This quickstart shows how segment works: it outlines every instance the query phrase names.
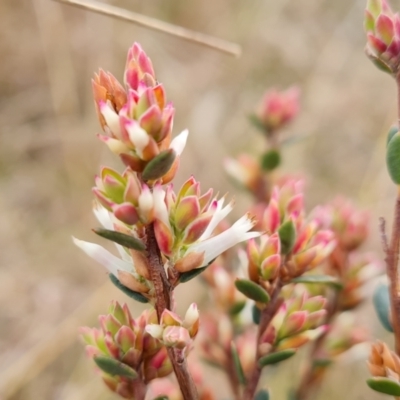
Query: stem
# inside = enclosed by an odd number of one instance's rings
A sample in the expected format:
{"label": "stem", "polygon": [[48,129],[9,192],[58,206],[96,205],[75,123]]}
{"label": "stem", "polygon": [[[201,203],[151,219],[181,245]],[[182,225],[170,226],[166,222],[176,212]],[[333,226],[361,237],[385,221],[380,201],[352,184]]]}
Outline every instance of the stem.
{"label": "stem", "polygon": [[[399,284],[399,274],[398,267],[400,244],[400,187],[398,187],[398,192],[395,207],[394,218],[392,230],[392,235],[388,251],[386,253],[386,260],[387,274],[390,281],[390,294],[392,321],[395,339],[395,350],[397,355],[400,355],[400,307]],[[398,100],[398,107],[399,129],[400,127],[400,72],[396,77]]]}
{"label": "stem", "polygon": [[243,400],[251,400],[254,398],[257,387],[261,376],[262,368],[259,366],[258,361],[261,355],[259,350],[260,346],[260,342],[265,331],[267,329],[277,310],[282,304],[283,300],[279,298],[280,291],[282,286],[278,284],[273,293],[271,297],[271,300],[267,307],[262,311],[258,328],[256,358],[256,364],[254,369],[249,379],[243,395]]}
{"label": "stem", "polygon": [[[160,251],[156,240],[153,223],[146,227],[147,246],[149,265],[149,273],[155,289],[156,302],[155,306],[159,322],[164,309],[172,310],[172,298],[173,288],[168,279],[164,268]],[[189,372],[183,350],[171,348],[167,348],[168,354],[172,364],[184,400],[198,400],[198,395],[197,390],[193,380]]]}
{"label": "stem", "polygon": [[390,282],[390,286],[389,290],[391,306],[391,314],[395,340],[395,351],[397,355],[400,355],[400,307],[399,284],[399,276],[398,268],[400,240],[400,191],[399,191],[396,199],[391,241],[385,258],[386,264],[387,274]]}
{"label": "stem", "polygon": [[230,386],[235,400],[240,400],[240,384],[238,380],[237,373],[235,369],[235,367],[232,352],[230,349],[226,351],[227,361],[226,365],[225,366]]}

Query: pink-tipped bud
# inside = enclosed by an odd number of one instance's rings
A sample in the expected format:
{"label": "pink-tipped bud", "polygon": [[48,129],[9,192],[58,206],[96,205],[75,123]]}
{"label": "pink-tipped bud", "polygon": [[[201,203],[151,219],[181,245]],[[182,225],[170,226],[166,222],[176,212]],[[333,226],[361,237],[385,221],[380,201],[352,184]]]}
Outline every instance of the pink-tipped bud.
{"label": "pink-tipped bud", "polygon": [[175,313],[167,309],[163,311],[163,312],[160,319],[160,324],[164,326],[181,326],[182,322],[182,321],[179,316]]}
{"label": "pink-tipped bud", "polygon": [[256,116],[265,128],[266,132],[270,133],[279,129],[280,129],[295,118],[299,111],[299,90],[297,87],[293,87],[284,92],[280,92],[273,90],[266,92],[257,111]]}
{"label": "pink-tipped bud", "polygon": [[191,342],[191,338],[189,333],[187,329],[183,327],[175,326],[169,326],[164,329],[162,340],[165,345],[169,347],[174,347],[180,349],[187,347]]}

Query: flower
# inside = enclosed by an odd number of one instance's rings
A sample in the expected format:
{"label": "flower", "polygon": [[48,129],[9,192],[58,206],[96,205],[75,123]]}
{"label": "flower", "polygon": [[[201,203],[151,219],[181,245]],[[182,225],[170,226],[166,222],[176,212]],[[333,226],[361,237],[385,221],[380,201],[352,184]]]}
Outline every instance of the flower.
{"label": "flower", "polygon": [[364,26],[367,34],[367,46],[366,50],[369,57],[376,65],[387,72],[395,74],[399,71],[400,61],[400,17],[398,13],[394,14],[390,8],[386,0],[369,0],[365,12]]}
{"label": "flower", "polygon": [[212,198],[212,189],[201,195],[200,184],[192,177],[182,185],[177,195],[171,185],[164,191],[160,185],[156,185],[153,192],[155,217],[154,226],[156,238],[161,252],[166,256],[179,272],[186,272],[195,268],[199,268],[207,265],[219,255],[231,247],[241,242],[262,235],[258,232],[249,232],[255,224],[254,219],[247,214],[234,223],[231,227],[220,233],[215,234],[216,228],[232,210],[232,202],[224,206],[225,198],[217,199],[216,197]]}
{"label": "flower", "polygon": [[281,128],[293,120],[297,115],[299,111],[299,89],[296,87],[292,87],[287,90],[280,92],[274,89],[265,93],[256,113],[257,118],[264,128],[266,132],[270,134],[275,131]]}
{"label": "flower", "polygon": [[[151,298],[154,291],[154,287],[152,283],[149,279],[147,260],[141,252],[134,250],[125,248],[119,244],[115,244],[121,258],[117,257],[101,246],[97,244],[80,240],[73,237],[73,243],[90,257],[94,259],[106,268],[109,273],[113,275],[125,286],[134,291],[143,294],[146,298]],[[118,222],[104,207],[95,205],[93,210],[96,217],[103,227],[110,230],[122,231],[135,237],[135,230],[129,230]]]}
{"label": "flower", "polygon": [[157,316],[155,310],[145,310],[137,319],[133,319],[126,304],[122,305],[114,301],[109,308],[109,314],[99,316],[101,329],[85,327],[81,328],[82,339],[86,344],[86,353],[93,358],[101,371],[103,380],[109,388],[124,398],[133,398],[136,390],[140,390],[144,383],[156,378],[167,376],[173,371],[165,347],[145,331],[146,326],[157,321]]}
{"label": "flower", "polygon": [[141,177],[146,181],[160,181],[167,184],[174,177],[179,163],[179,157],[185,146],[188,133],[184,131],[178,137],[171,141],[172,135],[173,119],[175,110],[171,103],[167,102],[165,90],[162,84],[157,82],[151,61],[137,42],[129,49],[124,77],[125,76],[126,91],[111,74],[100,71],[93,81],[93,89],[96,107],[101,125],[106,135],[99,135],[99,137],[110,149],[114,153],[118,155],[126,166],[139,173],[146,171],[146,167],[155,170],[154,165],[148,164],[156,159],[158,166],[163,162],[163,168],[158,176],[151,173],[147,179],[145,174]]}
{"label": "flower", "polygon": [[287,349],[300,347],[314,339],[327,330],[327,326],[323,325],[326,315],[326,310],[325,308],[327,300],[321,296],[311,296],[306,292],[300,294],[293,290],[290,298],[283,303],[274,317],[271,324],[266,330],[262,336],[261,353],[266,353],[270,352],[271,347],[278,351]]}
{"label": "flower", "polygon": [[[305,272],[314,268],[320,264],[329,256],[336,246],[335,234],[329,229],[324,229],[320,219],[312,216],[307,219],[305,215],[302,187],[302,181],[290,180],[284,183],[282,187],[275,186],[272,192],[271,199],[264,213],[260,226],[263,229],[270,235],[278,233],[280,244],[281,252],[289,256],[280,270],[280,277],[284,282],[301,275]],[[276,271],[278,258],[275,256],[267,262],[273,262],[268,270],[269,272],[264,271],[264,276],[266,277]]]}

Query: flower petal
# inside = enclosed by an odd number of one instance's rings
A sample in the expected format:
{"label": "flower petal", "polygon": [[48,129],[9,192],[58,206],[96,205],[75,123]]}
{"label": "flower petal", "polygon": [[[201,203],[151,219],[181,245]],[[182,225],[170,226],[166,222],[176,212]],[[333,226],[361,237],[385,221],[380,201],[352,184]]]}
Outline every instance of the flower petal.
{"label": "flower petal", "polygon": [[124,270],[122,271],[132,272],[133,268],[132,264],[129,263],[118,258],[102,247],[100,245],[80,240],[73,237],[73,243],[77,246],[83,251],[90,257],[94,259],[105,267],[109,272],[118,277],[118,270]]}
{"label": "flower petal", "polygon": [[177,136],[171,141],[170,148],[174,150],[177,156],[181,155],[186,145],[187,138],[189,133],[188,130],[184,130]]}
{"label": "flower petal", "polygon": [[188,252],[204,252],[205,256],[203,265],[207,265],[211,261],[231,247],[243,241],[256,237],[261,236],[262,232],[248,232],[255,224],[251,217],[247,213],[228,229],[223,232],[222,233],[211,238],[195,244],[189,247]]}

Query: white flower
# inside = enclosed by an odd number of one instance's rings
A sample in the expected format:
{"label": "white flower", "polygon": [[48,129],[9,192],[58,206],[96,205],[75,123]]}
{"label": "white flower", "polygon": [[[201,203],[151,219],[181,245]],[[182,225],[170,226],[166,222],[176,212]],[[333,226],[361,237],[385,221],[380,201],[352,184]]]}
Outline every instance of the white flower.
{"label": "white flower", "polygon": [[188,134],[188,130],[184,130],[177,136],[171,141],[169,148],[174,150],[177,156],[180,156],[184,149],[186,145]]}
{"label": "white flower", "polygon": [[[197,242],[189,246],[187,253],[195,252],[200,253],[204,252],[204,259],[203,266],[207,265],[218,256],[230,248],[239,243],[262,235],[262,232],[248,232],[255,226],[255,222],[248,213],[232,225],[230,228],[219,234],[210,238],[209,237],[214,229],[209,231],[209,226],[202,236],[199,242]],[[221,208],[219,215],[213,217],[213,219],[210,224],[214,221],[214,217],[217,222],[215,226],[220,222],[231,209],[231,206],[228,212],[229,205],[222,209]]]}
{"label": "white flower", "polygon": [[[94,259],[102,265],[113,275],[118,278],[118,271],[125,271],[137,275],[134,269],[132,258],[121,245],[115,244],[121,258],[117,257],[101,246],[97,244],[80,240],[74,237],[72,237],[74,244],[78,247],[90,257]],[[102,226],[106,229],[112,230],[114,229],[113,220],[113,216],[103,207],[97,204],[93,209],[94,214]]]}

